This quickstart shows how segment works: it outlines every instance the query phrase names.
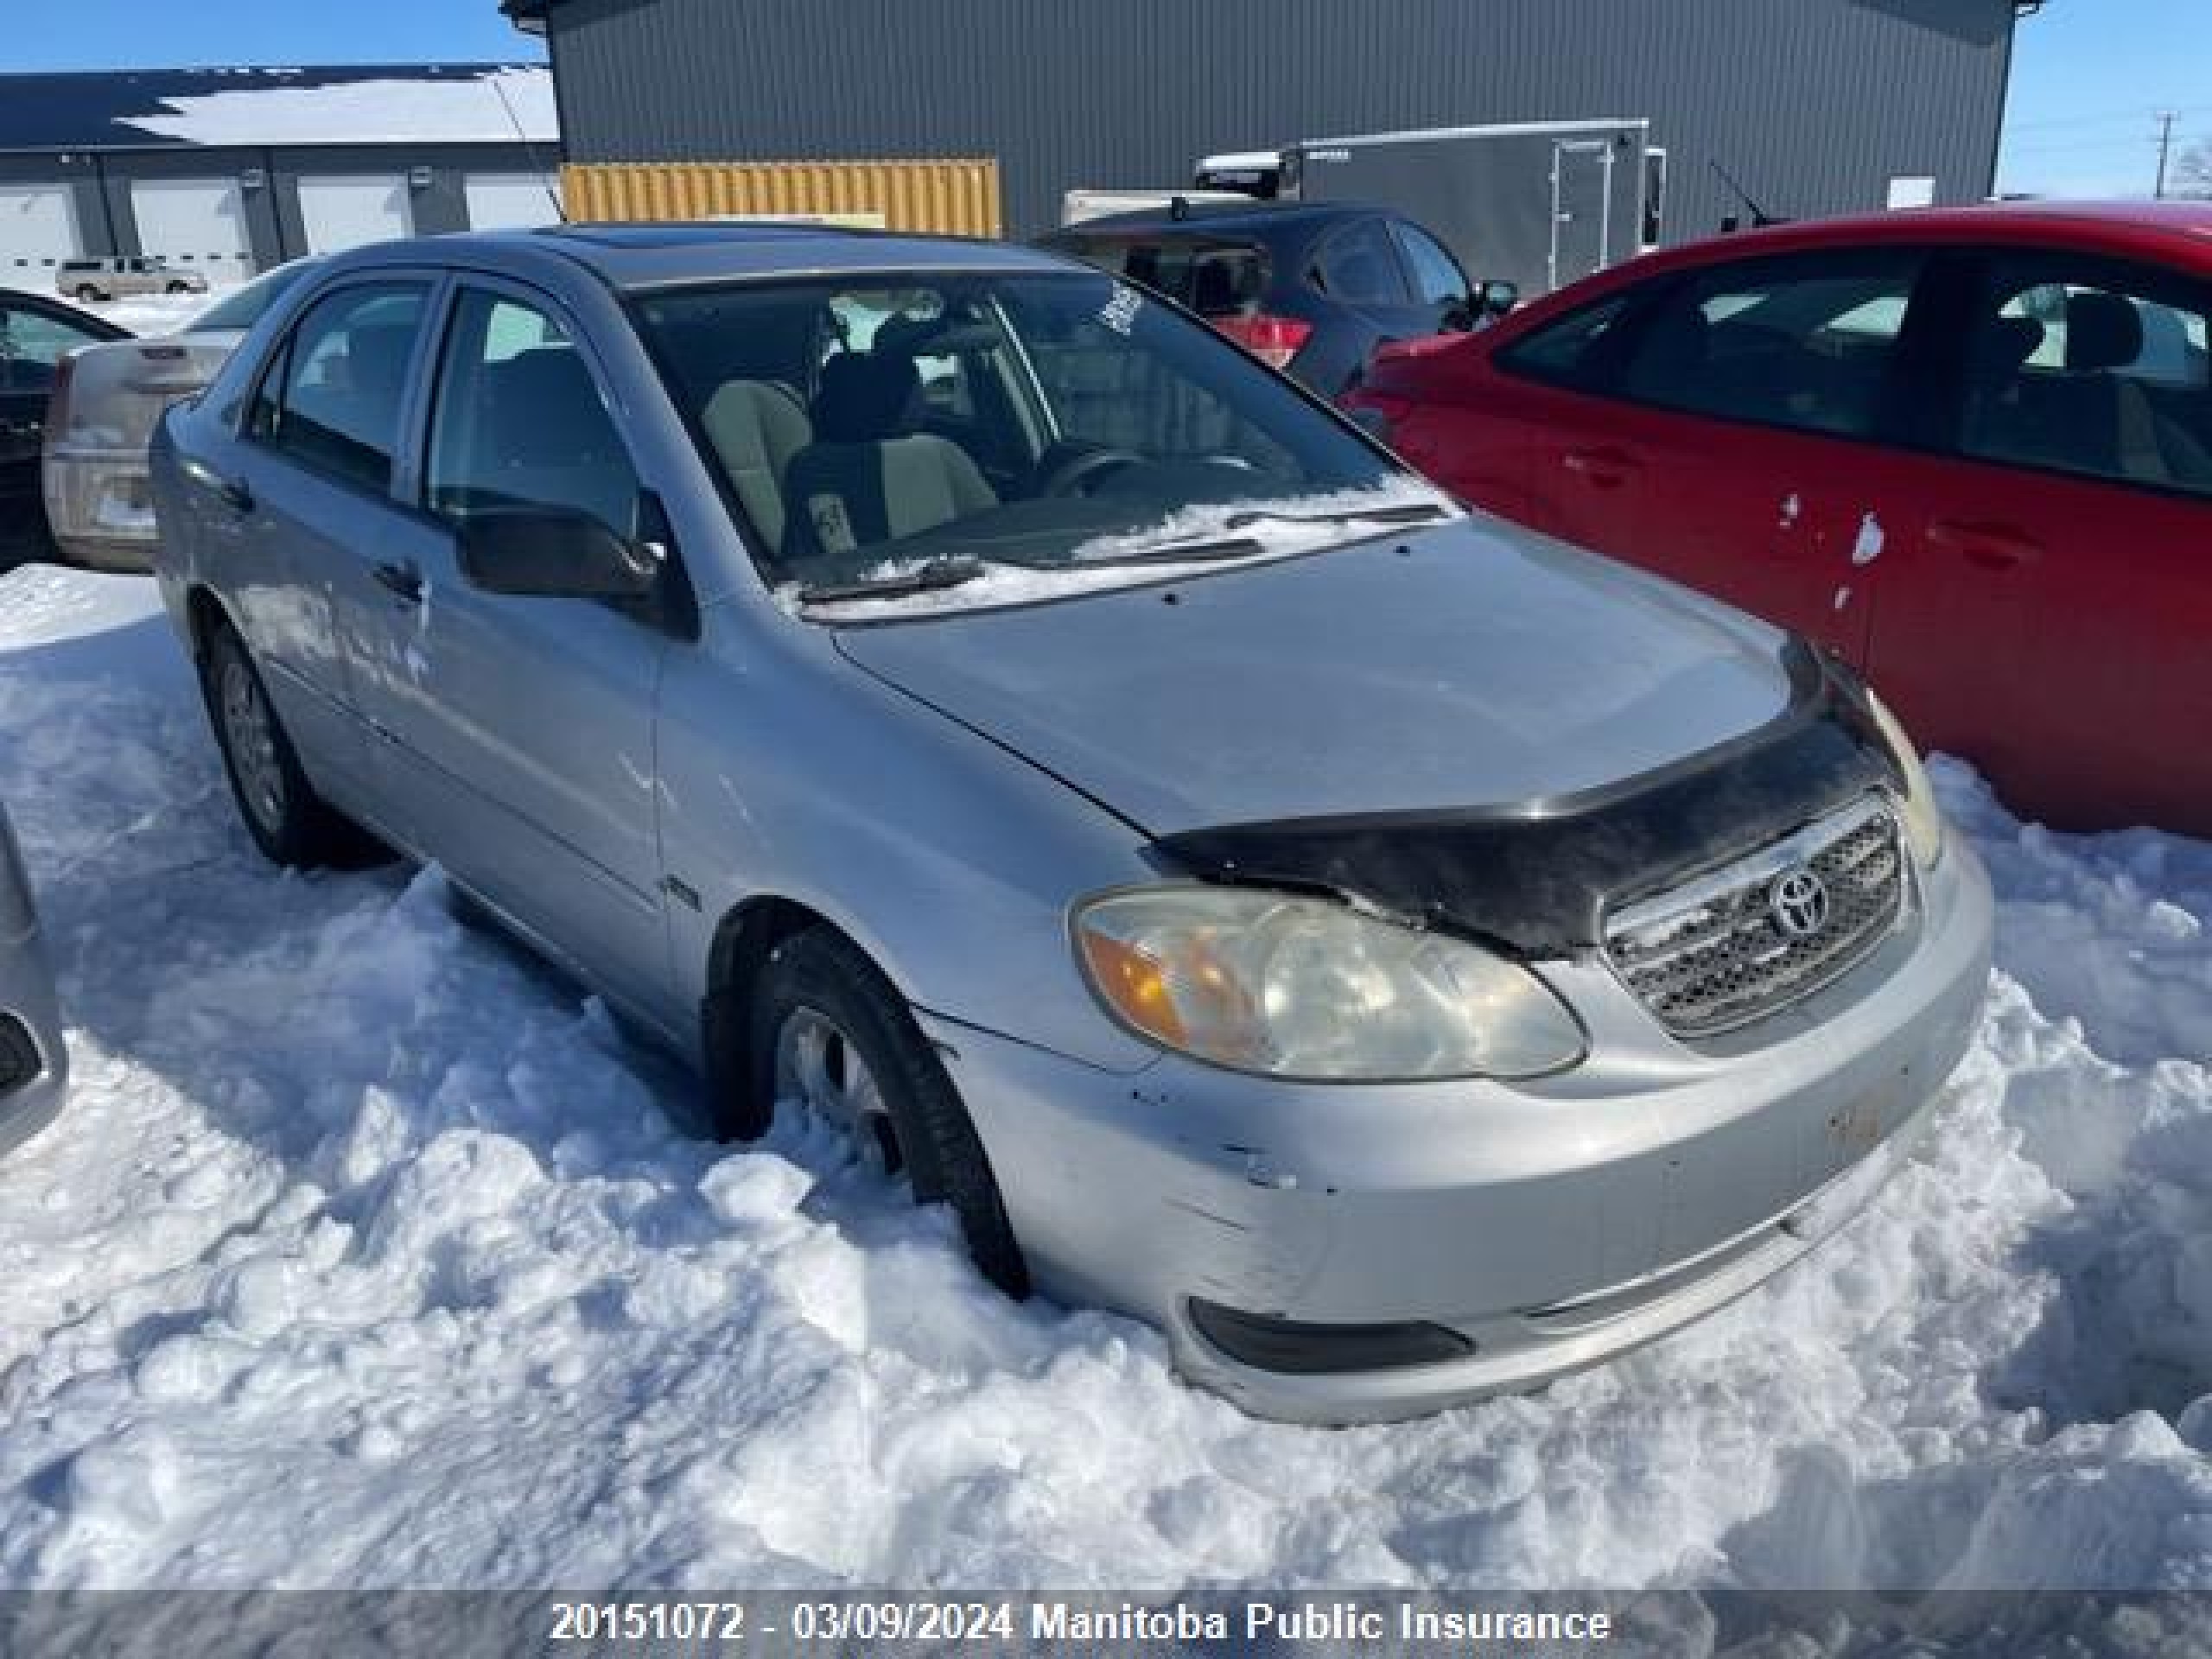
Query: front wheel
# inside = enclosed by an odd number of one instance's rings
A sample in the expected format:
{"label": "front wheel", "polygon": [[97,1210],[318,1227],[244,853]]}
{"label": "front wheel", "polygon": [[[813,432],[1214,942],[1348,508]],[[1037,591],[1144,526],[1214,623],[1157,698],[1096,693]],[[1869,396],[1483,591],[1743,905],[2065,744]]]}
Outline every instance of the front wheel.
{"label": "front wheel", "polygon": [[969,1254],[989,1281],[1016,1298],[1027,1294],[1029,1276],[984,1148],[949,1075],[898,993],[858,949],[826,929],[814,929],[788,938],[772,952],[757,982],[749,1025],[750,1100],[759,1107],[738,1129],[763,1129],[775,1109],[801,1109],[842,1130],[854,1140],[863,1159],[893,1174],[905,1173],[918,1202],[947,1202],[959,1219]]}
{"label": "front wheel", "polygon": [[181,295],[191,291],[188,284],[181,281],[172,281],[167,286],[166,292],[172,296]]}
{"label": "front wheel", "polygon": [[236,632],[226,624],[210,639],[202,668],[203,690],[232,787],[250,833],[264,855],[278,864],[302,868],[347,861],[359,835],[315,793],[269,699],[261,676]]}
{"label": "front wheel", "polygon": [[80,302],[88,303],[99,301],[102,296],[99,289],[92,284],[79,284],[74,291],[74,297]]}

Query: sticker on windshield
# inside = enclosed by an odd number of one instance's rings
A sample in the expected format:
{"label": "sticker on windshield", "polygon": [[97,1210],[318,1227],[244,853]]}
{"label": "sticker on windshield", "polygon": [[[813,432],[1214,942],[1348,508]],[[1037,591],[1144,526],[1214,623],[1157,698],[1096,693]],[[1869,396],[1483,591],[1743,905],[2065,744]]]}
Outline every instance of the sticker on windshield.
{"label": "sticker on windshield", "polygon": [[1131,334],[1143,304],[1142,297],[1133,289],[1117,284],[1116,290],[1098,315],[1098,321],[1103,326],[1125,337]]}

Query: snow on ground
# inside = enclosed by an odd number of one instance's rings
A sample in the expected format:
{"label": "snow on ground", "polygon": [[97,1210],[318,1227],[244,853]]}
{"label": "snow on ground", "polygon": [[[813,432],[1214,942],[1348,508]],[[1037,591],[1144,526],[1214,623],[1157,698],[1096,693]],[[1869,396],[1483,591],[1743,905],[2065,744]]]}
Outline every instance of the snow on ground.
{"label": "snow on ground", "polygon": [[696,1139],[693,1087],[622,1044],[589,1002],[450,914],[436,879],[397,869],[298,878],[263,865],[235,820],[191,687],[144,583],[29,569],[0,579],[0,785],[34,870],[71,1018],[77,1084],[64,1118],[0,1168],[0,1585],[804,1586],[839,1582],[1166,1590],[1203,1581],[1437,1586],[2212,1586],[2212,848],[2145,834],[2069,840],[2017,825],[1962,767],[1938,766],[1939,786],[2001,888],[2000,977],[1932,1144],[1843,1236],[1737,1308],[1651,1350],[1550,1389],[1393,1427],[1321,1433],[1258,1423],[1177,1383],[1152,1332],[1117,1318],[999,1300],[965,1266],[944,1216],[915,1212],[821,1137],[790,1129],[743,1153]]}

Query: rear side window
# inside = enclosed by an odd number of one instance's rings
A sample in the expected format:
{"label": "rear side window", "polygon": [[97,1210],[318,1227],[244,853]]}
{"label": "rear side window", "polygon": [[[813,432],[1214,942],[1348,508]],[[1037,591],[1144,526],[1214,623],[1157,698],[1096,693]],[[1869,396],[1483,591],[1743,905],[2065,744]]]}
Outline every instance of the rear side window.
{"label": "rear side window", "polygon": [[568,509],[589,514],[622,537],[634,535],[641,486],[588,364],[559,321],[535,307],[504,296],[471,289],[461,296],[444,344],[431,429],[427,502],[432,512],[454,521],[502,509]]}
{"label": "rear side window", "polygon": [[1348,304],[1404,305],[1408,298],[1397,259],[1386,231],[1381,221],[1370,219],[1359,222],[1335,233],[1324,244],[1316,258],[1313,276],[1313,285],[1325,295]]}
{"label": "rear side window", "polygon": [[1992,261],[1980,287],[1967,334],[1961,446],[1974,457],[2212,495],[2212,359],[2208,359],[2208,329],[2212,327],[2212,293],[2180,277],[2056,255],[2026,255]]}
{"label": "rear side window", "polygon": [[1643,330],[1621,378],[1620,391],[1631,398],[1699,414],[1835,435],[1871,436],[1877,431],[1898,339],[1923,260],[1910,251],[1877,251],[1760,261],[1694,272],[1666,296]]}
{"label": "rear side window", "polygon": [[248,416],[248,434],[314,469],[382,493],[389,489],[393,459],[397,448],[407,372],[422,326],[427,289],[418,283],[375,283],[341,288],[313,302],[297,322],[265,373]]}
{"label": "rear side window", "polygon": [[1079,256],[1088,263],[1157,292],[1204,317],[1245,315],[1257,308],[1268,283],[1268,264],[1263,250],[1249,243],[1230,240],[1165,239],[1094,242],[1081,246]]}

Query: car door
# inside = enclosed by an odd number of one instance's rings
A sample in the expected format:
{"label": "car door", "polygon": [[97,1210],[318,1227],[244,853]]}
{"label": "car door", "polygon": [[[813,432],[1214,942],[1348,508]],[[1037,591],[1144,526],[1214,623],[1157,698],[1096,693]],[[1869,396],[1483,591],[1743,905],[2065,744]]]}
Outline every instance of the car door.
{"label": "car door", "polygon": [[2051,248],[1957,255],[1949,264],[1946,420],[1936,450],[1899,467],[1892,541],[1872,626],[1872,671],[1923,742],[1972,758],[2013,809],[2070,828],[2139,823],[2212,833],[2212,283],[2156,267]]}
{"label": "car door", "polygon": [[618,1000],[648,1012],[662,1012],[669,985],[656,801],[654,709],[670,633],[637,612],[591,599],[502,595],[473,586],[462,575],[457,537],[476,516],[519,509],[568,509],[591,514],[626,537],[648,533],[649,500],[609,410],[588,345],[553,302],[529,289],[472,276],[454,289],[432,364],[418,475],[404,486],[417,505],[397,535],[359,556],[378,560],[365,606],[346,630],[357,685],[376,726],[392,739],[376,751],[381,784],[419,827],[423,848],[468,887]]}
{"label": "car door", "polygon": [[231,458],[212,457],[194,471],[193,535],[202,561],[261,667],[269,692],[312,778],[327,795],[404,836],[409,828],[373,797],[370,756],[376,734],[352,674],[344,626],[379,593],[374,574],[406,523],[391,493],[411,363],[419,353],[434,283],[429,276],[377,274],[339,282],[311,299],[261,365]]}
{"label": "car door", "polygon": [[1910,248],[1871,248],[1776,256],[1693,270],[1656,300],[1610,389],[1617,405],[1601,422],[1539,445],[1535,477],[1569,501],[1593,501],[1599,548],[1711,593],[1862,663],[1891,518],[1885,483],[1898,411],[1906,408],[1907,325],[1925,256]]}
{"label": "car door", "polygon": [[124,331],[91,318],[73,319],[61,311],[20,296],[0,295],[0,570],[54,556],[42,504],[40,474],[48,404],[65,355],[79,347],[123,336]]}

